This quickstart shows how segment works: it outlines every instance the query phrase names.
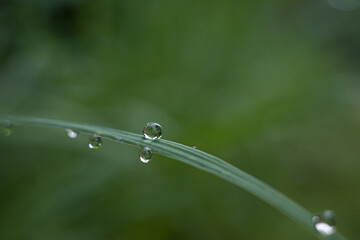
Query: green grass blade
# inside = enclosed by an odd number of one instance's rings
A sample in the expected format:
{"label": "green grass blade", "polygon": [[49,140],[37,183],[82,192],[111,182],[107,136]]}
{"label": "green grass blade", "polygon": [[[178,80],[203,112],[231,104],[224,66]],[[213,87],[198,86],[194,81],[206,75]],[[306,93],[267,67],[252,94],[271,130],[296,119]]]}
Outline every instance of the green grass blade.
{"label": "green grass blade", "polygon": [[30,125],[45,126],[61,128],[67,128],[81,132],[91,134],[98,134],[105,138],[119,142],[134,145],[141,147],[150,147],[156,153],[178,160],[215,175],[242,188],[277,209],[285,215],[299,223],[322,239],[340,240],[345,239],[339,232],[327,238],[317,233],[312,222],[312,214],[301,206],[275,189],[265,183],[228,163],[219,158],[199,150],[174,142],[162,139],[158,140],[147,140],[142,135],[114,129],[88,125],[48,119],[21,117],[6,117],[0,116],[0,122],[10,121],[15,125]]}

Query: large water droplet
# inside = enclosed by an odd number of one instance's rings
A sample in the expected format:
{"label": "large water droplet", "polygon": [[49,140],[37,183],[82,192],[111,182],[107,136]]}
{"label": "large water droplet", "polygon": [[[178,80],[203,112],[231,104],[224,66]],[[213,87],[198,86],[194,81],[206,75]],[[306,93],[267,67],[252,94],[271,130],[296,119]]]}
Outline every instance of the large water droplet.
{"label": "large water droplet", "polygon": [[312,220],[314,224],[316,230],[321,234],[327,236],[329,236],[335,233],[336,232],[335,221],[335,215],[333,211],[329,210],[326,210],[320,214],[313,216]]}
{"label": "large water droplet", "polygon": [[67,133],[68,137],[73,139],[77,137],[79,134],[79,132],[75,130],[69,129],[65,129],[65,130]]}
{"label": "large water droplet", "polygon": [[144,126],[143,131],[144,137],[147,139],[151,139],[155,140],[156,139],[160,139],[162,136],[162,128],[158,123],[150,122]]}
{"label": "large water droplet", "polygon": [[13,126],[11,122],[9,121],[5,121],[4,123],[3,121],[2,128],[2,134],[7,137],[11,135],[12,134]]}
{"label": "large water droplet", "polygon": [[147,147],[145,147],[140,151],[139,155],[140,159],[143,163],[147,163],[151,160],[152,156],[152,152],[151,148]]}
{"label": "large water droplet", "polygon": [[96,134],[95,134],[91,137],[90,138],[88,142],[88,145],[90,149],[94,149],[95,150],[100,148],[102,144],[102,137]]}

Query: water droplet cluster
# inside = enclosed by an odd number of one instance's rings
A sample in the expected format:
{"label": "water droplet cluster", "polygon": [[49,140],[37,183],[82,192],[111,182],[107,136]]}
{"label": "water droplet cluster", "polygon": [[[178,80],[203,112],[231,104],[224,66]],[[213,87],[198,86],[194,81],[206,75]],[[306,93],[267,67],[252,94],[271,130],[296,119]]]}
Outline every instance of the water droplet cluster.
{"label": "water droplet cluster", "polygon": [[333,211],[329,210],[325,210],[325,211],[319,214],[313,216],[312,220],[314,224],[315,229],[321,234],[325,236],[329,236],[335,233],[336,232],[335,221],[335,215]]}
{"label": "water droplet cluster", "polygon": [[[144,137],[147,139],[153,140],[160,139],[162,136],[162,128],[160,124],[152,122],[149,122],[144,126],[143,131]],[[102,145],[103,141],[101,136],[97,134],[94,134],[89,138],[88,143],[89,148],[95,150],[99,149]],[[149,147],[145,147],[140,151],[139,156],[140,160],[144,163],[148,163],[152,158],[152,149]],[[13,126],[11,122],[10,121],[6,121],[2,123],[2,134],[5,136],[10,136],[12,133]],[[66,132],[68,137],[72,139],[78,137],[79,133],[79,131],[72,129],[65,129]],[[115,140],[121,141],[121,138],[117,139],[117,137]],[[192,147],[195,148],[196,150],[196,147]]]}
{"label": "water droplet cluster", "polygon": [[[143,129],[143,134],[146,139],[154,140],[159,139],[162,137],[162,128],[160,124],[154,122],[150,122],[146,124]],[[140,152],[139,155],[141,162],[146,163],[147,163],[151,160],[152,156],[152,149],[148,147],[144,147]]]}
{"label": "water droplet cluster", "polygon": [[[162,136],[162,128],[159,123],[149,122],[144,126],[143,131],[144,137],[147,139],[153,140],[160,139]],[[101,136],[97,134],[95,134],[89,138],[88,143],[89,148],[95,150],[99,149],[102,145],[103,141]],[[140,160],[144,163],[148,163],[152,158],[152,149],[149,147],[145,147],[140,151],[139,156]],[[77,137],[79,135],[79,131],[72,129],[65,129],[66,133],[67,133],[68,137],[73,139]],[[121,138],[114,138],[114,140],[121,141],[122,141]],[[10,124],[8,127],[9,128]]]}

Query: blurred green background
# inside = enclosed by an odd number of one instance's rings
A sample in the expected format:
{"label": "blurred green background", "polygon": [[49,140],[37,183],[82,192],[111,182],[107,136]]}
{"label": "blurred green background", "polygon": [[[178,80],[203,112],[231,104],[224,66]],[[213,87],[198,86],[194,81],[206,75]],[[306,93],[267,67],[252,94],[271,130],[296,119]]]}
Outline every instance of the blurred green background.
{"label": "blurred green background", "polygon": [[[323,0],[289,1],[187,1],[118,1],[114,0],[94,1],[1,0],[0,5],[0,114],[24,115],[88,123],[140,133],[145,122],[158,121],[164,128],[164,138],[192,146],[218,156],[273,186],[313,212],[331,209],[337,213],[338,229],[351,239],[359,239],[360,181],[360,9],[342,12]],[[0,239],[246,239],[316,239],[313,235],[275,210],[246,192],[220,179],[171,159],[156,155],[150,164],[142,164],[137,157],[139,149],[108,141],[97,151],[88,150],[86,134],[70,140],[63,130],[37,127],[15,127],[12,137],[0,137]]]}

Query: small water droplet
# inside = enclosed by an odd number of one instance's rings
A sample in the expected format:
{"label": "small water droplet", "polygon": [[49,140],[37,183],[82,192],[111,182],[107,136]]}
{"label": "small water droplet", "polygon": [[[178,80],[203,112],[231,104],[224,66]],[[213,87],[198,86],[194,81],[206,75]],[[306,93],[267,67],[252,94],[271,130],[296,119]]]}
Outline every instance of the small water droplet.
{"label": "small water droplet", "polygon": [[119,142],[123,142],[123,139],[120,137],[113,137],[112,139],[115,141]]}
{"label": "small water droplet", "polygon": [[321,234],[327,236],[329,236],[335,233],[336,232],[335,221],[335,215],[333,211],[329,210],[326,210],[320,214],[313,216],[312,220],[314,224],[316,230]]}
{"label": "small water droplet", "polygon": [[158,123],[150,122],[144,126],[143,131],[144,137],[147,139],[153,139],[151,140],[160,139],[162,136],[162,127]]}
{"label": "small water droplet", "polygon": [[12,134],[13,126],[11,122],[9,121],[5,121],[4,123],[3,121],[2,128],[2,132],[3,136],[7,137],[11,135]]}
{"label": "small water droplet", "polygon": [[67,133],[68,137],[73,139],[77,137],[79,134],[79,132],[75,130],[69,129],[65,129],[65,130]]}
{"label": "small water droplet", "polygon": [[96,134],[95,134],[91,137],[90,138],[88,142],[88,145],[90,149],[94,149],[95,150],[100,148],[102,144],[102,137]]}
{"label": "small water droplet", "polygon": [[197,149],[197,147],[195,146],[192,147],[193,149]]}
{"label": "small water droplet", "polygon": [[140,151],[139,155],[140,159],[143,163],[147,163],[151,160],[152,156],[152,152],[151,148],[147,147],[145,147]]}

